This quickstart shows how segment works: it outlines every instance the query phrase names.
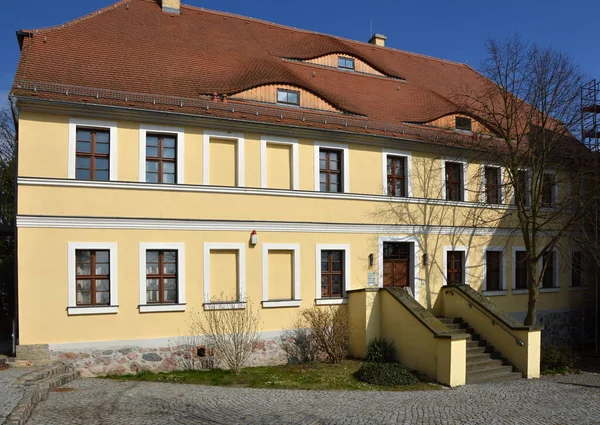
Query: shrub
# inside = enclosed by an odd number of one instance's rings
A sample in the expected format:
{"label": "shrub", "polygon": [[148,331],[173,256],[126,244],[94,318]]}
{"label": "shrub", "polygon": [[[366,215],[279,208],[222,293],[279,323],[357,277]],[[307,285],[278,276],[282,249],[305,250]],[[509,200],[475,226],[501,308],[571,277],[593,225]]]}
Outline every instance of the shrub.
{"label": "shrub", "polygon": [[306,323],[298,319],[294,325],[296,327],[283,333],[281,345],[282,349],[286,352],[288,359],[288,363],[292,364],[303,363],[311,363],[318,359],[319,352],[319,348],[317,345],[313,332],[309,329],[306,328]]}
{"label": "shrub", "polygon": [[566,345],[561,345],[553,344],[546,347],[542,347],[541,356],[541,365],[540,363],[541,372],[545,374],[558,373],[564,373],[573,372],[579,359],[578,354]]}
{"label": "shrub", "polygon": [[413,385],[419,382],[419,379],[412,374],[406,367],[398,363],[379,363],[365,362],[354,375],[359,380],[373,385],[388,386],[398,386]]}
{"label": "shrub", "polygon": [[375,338],[369,342],[366,356],[365,361],[369,362],[378,363],[390,363],[394,361],[396,352],[395,346],[393,341],[389,341],[384,338]]}
{"label": "shrub", "polygon": [[222,360],[233,373],[239,374],[252,353],[254,347],[258,340],[258,330],[260,318],[258,310],[254,310],[252,305],[248,300],[244,309],[209,310],[202,312],[192,312],[190,328],[192,335],[202,335],[202,339],[206,341],[206,345],[210,350],[214,350],[214,354],[218,360]]}
{"label": "shrub", "polygon": [[320,351],[326,354],[329,361],[333,363],[339,363],[345,358],[350,336],[350,327],[347,314],[345,309],[337,308],[331,306],[327,307],[315,307],[305,310],[300,314],[306,322],[310,331],[314,337],[316,344]]}

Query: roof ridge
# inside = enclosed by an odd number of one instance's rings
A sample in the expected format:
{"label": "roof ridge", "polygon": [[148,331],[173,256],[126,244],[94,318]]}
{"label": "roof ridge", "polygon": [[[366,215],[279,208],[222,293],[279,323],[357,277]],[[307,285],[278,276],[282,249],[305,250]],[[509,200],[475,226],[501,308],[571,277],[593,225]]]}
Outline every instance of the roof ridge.
{"label": "roof ridge", "polygon": [[[192,5],[182,4],[181,7],[184,8],[230,17],[242,20],[250,20],[262,24],[272,26],[276,26],[283,29],[301,32],[304,33],[329,37],[347,42],[354,43],[374,48],[384,49],[392,52],[416,56],[429,60],[432,60],[462,67],[467,67],[473,70],[474,69],[463,63],[453,61],[419,53],[408,51],[387,46],[379,46],[366,42],[320,32],[308,30],[291,26],[268,21],[258,18],[250,17],[233,13],[214,10]],[[156,0],[142,0],[149,2],[153,2]]]}
{"label": "roof ridge", "polygon": [[45,27],[31,30],[27,30],[23,29],[20,31],[28,33],[42,33],[49,32],[54,30],[61,29],[80,23],[92,18],[119,7],[132,1],[133,0],[118,0],[117,2],[110,5],[97,10],[74,19],[65,23],[49,27]]}

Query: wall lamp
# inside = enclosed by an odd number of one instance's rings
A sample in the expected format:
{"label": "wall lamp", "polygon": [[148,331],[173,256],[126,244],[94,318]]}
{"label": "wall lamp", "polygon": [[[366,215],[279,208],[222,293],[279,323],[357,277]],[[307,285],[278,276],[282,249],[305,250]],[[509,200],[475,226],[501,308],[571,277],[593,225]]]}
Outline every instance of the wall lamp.
{"label": "wall lamp", "polygon": [[428,265],[429,263],[429,258],[427,253],[426,253],[422,255],[422,261],[424,265]]}
{"label": "wall lamp", "polygon": [[258,242],[258,236],[256,230],[254,230],[251,232],[250,239],[250,244],[252,245],[256,245]]}
{"label": "wall lamp", "polygon": [[369,267],[373,267],[374,263],[374,254],[372,253],[370,253],[368,257],[369,261]]}

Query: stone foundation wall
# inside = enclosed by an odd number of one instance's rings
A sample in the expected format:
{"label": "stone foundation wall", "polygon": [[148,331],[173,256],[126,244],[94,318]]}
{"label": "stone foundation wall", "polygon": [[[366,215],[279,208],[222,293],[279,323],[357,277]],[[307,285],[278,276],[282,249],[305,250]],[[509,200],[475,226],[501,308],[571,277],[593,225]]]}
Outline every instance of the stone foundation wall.
{"label": "stone foundation wall", "polygon": [[545,327],[542,333],[542,345],[545,346],[552,344],[575,346],[579,345],[581,341],[582,323],[580,310],[572,310],[561,312],[543,312],[538,313],[538,324]]}
{"label": "stone foundation wall", "polygon": [[[151,347],[132,346],[128,347],[69,351],[49,351],[50,358],[54,360],[65,361],[73,364],[83,377],[92,377],[108,375],[133,374],[138,373],[144,370],[155,372],[167,372],[175,370],[192,369],[204,369],[211,365],[225,368],[227,366],[218,362],[218,357],[212,357],[207,349],[208,357],[197,357],[197,346],[185,345],[175,345],[177,346]],[[261,366],[287,364],[287,356],[281,348],[281,338],[271,338],[260,340],[256,343],[251,356],[246,366]]]}

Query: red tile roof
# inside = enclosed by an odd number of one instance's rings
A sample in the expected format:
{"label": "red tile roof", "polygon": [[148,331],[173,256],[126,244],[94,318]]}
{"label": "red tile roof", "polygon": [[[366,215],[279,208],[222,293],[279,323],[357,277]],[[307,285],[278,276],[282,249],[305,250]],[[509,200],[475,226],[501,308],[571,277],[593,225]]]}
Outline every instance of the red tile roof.
{"label": "red tile roof", "polygon": [[[366,117],[367,121],[397,125],[408,122],[426,122],[447,114],[459,112],[459,107],[452,101],[466,85],[473,88],[488,82],[469,66],[397,50],[282,26],[248,18],[182,5],[180,16],[163,13],[155,0],[124,0],[80,19],[56,27],[31,31],[24,37],[21,58],[15,79],[14,93],[25,96],[30,95],[33,82],[60,84],[133,93],[144,93],[193,99],[214,93],[231,95],[250,88],[266,84],[290,84],[299,86],[319,95],[341,110]],[[309,59],[332,53],[344,53],[358,57],[392,78],[384,78],[337,70],[288,59]],[[64,99],[65,93],[45,93],[42,97]],[[116,103],[98,96],[92,103]]]}

